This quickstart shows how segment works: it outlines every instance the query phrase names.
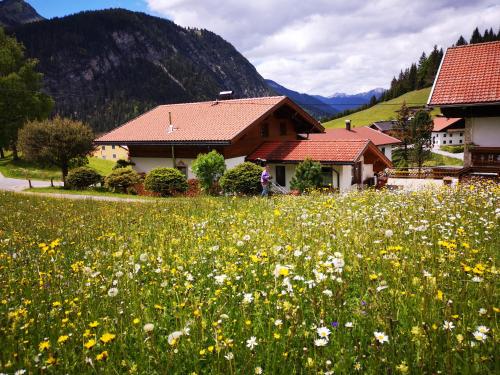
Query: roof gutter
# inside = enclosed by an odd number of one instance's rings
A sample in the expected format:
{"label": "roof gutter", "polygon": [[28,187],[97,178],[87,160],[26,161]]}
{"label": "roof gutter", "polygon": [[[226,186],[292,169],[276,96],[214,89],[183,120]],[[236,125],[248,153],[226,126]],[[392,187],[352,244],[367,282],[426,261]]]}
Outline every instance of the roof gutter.
{"label": "roof gutter", "polygon": [[232,143],[229,141],[124,141],[104,141],[95,140],[94,143],[96,145],[123,145],[127,146],[132,145],[137,145],[160,146],[166,146],[170,145],[175,146],[175,145],[184,146],[216,146],[229,145]]}
{"label": "roof gutter", "polygon": [[474,103],[467,103],[447,104],[433,104],[442,108],[450,108],[469,107],[488,106],[495,106],[500,105],[500,101],[496,101],[498,102],[494,102]]}

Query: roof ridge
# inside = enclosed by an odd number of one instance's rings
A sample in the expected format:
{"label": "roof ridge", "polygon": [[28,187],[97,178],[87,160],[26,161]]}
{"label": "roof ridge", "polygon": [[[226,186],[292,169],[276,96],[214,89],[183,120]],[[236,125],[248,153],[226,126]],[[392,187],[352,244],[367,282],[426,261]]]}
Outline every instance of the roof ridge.
{"label": "roof ridge", "polygon": [[491,41],[487,42],[477,43],[463,45],[457,46],[453,46],[447,48],[449,49],[454,49],[461,48],[474,47],[486,45],[493,44],[500,44],[500,41]]}
{"label": "roof ridge", "polygon": [[179,106],[197,104],[214,103],[216,102],[220,104],[222,103],[233,102],[243,101],[256,100],[273,99],[277,99],[279,98],[281,100],[287,97],[285,96],[275,96],[258,97],[246,98],[231,99],[223,100],[210,100],[194,102],[177,103],[173,103],[161,104],[156,107],[177,106]]}

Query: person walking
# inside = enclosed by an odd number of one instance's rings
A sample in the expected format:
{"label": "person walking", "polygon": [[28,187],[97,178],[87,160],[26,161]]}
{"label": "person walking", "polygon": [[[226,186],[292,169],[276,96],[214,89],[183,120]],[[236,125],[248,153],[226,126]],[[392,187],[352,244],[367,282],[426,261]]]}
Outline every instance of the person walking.
{"label": "person walking", "polygon": [[269,173],[269,166],[266,164],[263,171],[261,175],[261,179],[262,191],[261,196],[264,197],[268,197],[269,195],[270,181],[272,177]]}

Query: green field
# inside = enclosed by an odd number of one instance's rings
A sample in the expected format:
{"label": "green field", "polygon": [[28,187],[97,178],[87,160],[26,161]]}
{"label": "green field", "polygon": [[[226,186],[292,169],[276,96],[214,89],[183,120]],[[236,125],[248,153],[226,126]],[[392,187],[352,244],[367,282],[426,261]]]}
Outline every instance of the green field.
{"label": "green field", "polygon": [[[5,159],[0,159],[0,171],[5,177],[25,179],[44,180],[49,180],[51,179],[58,180],[62,179],[60,170],[52,167],[41,167],[33,163],[26,161],[21,158],[20,160],[14,161],[11,154],[7,154]],[[115,163],[113,161],[105,160],[94,157],[88,157],[89,163],[88,165],[98,171],[101,175],[106,176],[111,172]]]}
{"label": "green field", "polygon": [[[357,127],[369,125],[376,121],[396,119],[397,115],[395,111],[399,109],[404,101],[409,106],[426,105],[431,88],[425,88],[423,89],[410,92],[389,101],[380,103],[370,108],[351,114],[347,116],[330,121],[322,124],[327,128],[340,128],[345,126],[345,120],[350,119],[353,126]],[[437,115],[440,109],[436,109],[431,112],[432,115]]]}
{"label": "green field", "polygon": [[70,190],[63,187],[39,187],[23,190],[30,193],[53,194],[78,195],[100,196],[109,197],[144,200],[159,199],[154,197],[148,196],[141,196],[129,194],[121,193],[116,193],[108,191],[103,188],[90,188],[83,190]]}
{"label": "green field", "polygon": [[498,268],[500,241],[499,209],[500,186],[483,184],[408,193],[384,191],[355,192],[346,195],[261,198],[210,197],[162,199],[154,204],[76,201],[0,192],[0,256],[0,373],[12,374],[23,369],[26,373],[113,374],[385,374],[494,374],[498,369],[499,289]]}

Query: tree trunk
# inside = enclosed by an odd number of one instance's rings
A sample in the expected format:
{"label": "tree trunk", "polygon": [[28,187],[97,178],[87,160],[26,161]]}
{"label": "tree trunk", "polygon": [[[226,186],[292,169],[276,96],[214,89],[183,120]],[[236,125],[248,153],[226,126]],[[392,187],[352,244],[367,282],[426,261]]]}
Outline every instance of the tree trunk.
{"label": "tree trunk", "polygon": [[68,166],[69,165],[65,164],[61,166],[62,176],[63,184],[64,188],[67,188],[66,183],[66,178],[68,174]]}
{"label": "tree trunk", "polygon": [[13,158],[13,160],[19,160],[19,158],[17,146],[14,142],[11,146]]}
{"label": "tree trunk", "polygon": [[6,158],[5,157],[4,151],[2,147],[0,147],[0,158],[2,159]]}

